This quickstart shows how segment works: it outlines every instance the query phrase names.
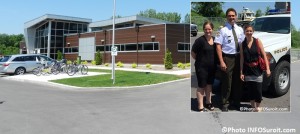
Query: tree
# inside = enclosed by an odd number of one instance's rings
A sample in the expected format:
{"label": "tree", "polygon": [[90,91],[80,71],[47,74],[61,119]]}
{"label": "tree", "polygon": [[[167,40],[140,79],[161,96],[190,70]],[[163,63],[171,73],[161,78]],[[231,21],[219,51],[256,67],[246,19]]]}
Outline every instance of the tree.
{"label": "tree", "polygon": [[171,52],[167,49],[164,60],[164,64],[166,69],[172,69],[173,67],[172,57]]}
{"label": "tree", "polygon": [[269,9],[270,11],[270,6],[267,6],[265,11],[265,15],[268,15]]}
{"label": "tree", "polygon": [[59,49],[57,52],[57,59],[55,60],[62,60],[63,56],[61,52],[60,51]]}
{"label": "tree", "polygon": [[291,46],[294,48],[299,48],[300,46],[300,31],[296,29],[296,28],[292,23],[291,30],[292,30],[291,37]]}
{"label": "tree", "polygon": [[183,23],[190,23],[190,14],[186,14],[184,19]]}
{"label": "tree", "polygon": [[[122,16],[120,15],[116,15],[115,18],[122,18]],[[113,19],[113,16],[111,16],[110,19]]]}
{"label": "tree", "polygon": [[0,34],[0,52],[4,55],[18,54],[19,52],[19,45],[20,41],[24,40],[24,36],[22,34],[16,35],[10,35],[4,34]]}
{"label": "tree", "polygon": [[263,15],[261,10],[260,9],[256,10],[256,12],[255,17],[259,17]]}
{"label": "tree", "polygon": [[178,23],[180,23],[181,18],[180,14],[179,14],[175,12],[167,12],[169,13],[161,12],[156,12],[156,10],[154,9],[148,9],[144,11],[140,11],[140,13],[136,15],[147,17],[150,18],[154,18],[167,21]]}
{"label": "tree", "polygon": [[101,65],[102,63],[102,56],[100,52],[101,51],[97,51],[95,59],[96,63],[96,65]]}
{"label": "tree", "polygon": [[191,10],[202,16],[207,17],[222,17],[222,12],[224,15],[222,8],[222,4],[223,6],[224,2],[192,2],[191,5],[192,10],[191,8]]}

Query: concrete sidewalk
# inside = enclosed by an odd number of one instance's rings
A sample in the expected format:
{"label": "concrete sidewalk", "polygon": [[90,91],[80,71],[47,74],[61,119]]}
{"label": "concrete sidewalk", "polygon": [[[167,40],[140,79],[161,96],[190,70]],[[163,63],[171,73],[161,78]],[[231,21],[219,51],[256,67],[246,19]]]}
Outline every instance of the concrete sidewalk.
{"label": "concrete sidewalk", "polygon": [[[56,75],[52,74],[37,76],[31,73],[27,73],[23,75],[16,75],[10,76],[6,75],[3,77],[0,78],[4,79],[20,81],[36,83],[49,83],[55,84],[51,82],[48,81],[52,80],[70,78],[82,77],[89,76],[93,76],[97,75],[110,74],[110,73],[88,72],[88,74],[87,75],[83,75],[79,73],[78,73],[73,76],[69,76],[69,75],[65,73],[61,73]],[[152,69],[149,69],[142,65],[138,65],[140,66],[137,68],[131,68],[131,65],[127,64],[125,64],[124,67],[115,67],[115,70],[131,71],[140,72],[161,73],[159,74],[183,75],[190,75],[190,68],[184,69],[180,69],[176,67],[174,67],[174,69],[169,70],[165,70],[164,66],[162,65],[152,65]],[[113,68],[109,67],[105,67],[104,65],[100,66],[92,65],[88,65],[88,68],[91,69],[101,69],[110,70]]]}
{"label": "concrete sidewalk", "polygon": [[60,73],[56,75],[52,74],[49,74],[37,76],[31,73],[27,73],[23,75],[17,75],[2,77],[4,79],[14,80],[23,81],[41,82],[47,82],[51,80],[61,79],[70,78],[82,77],[91,76],[107,74],[109,73],[90,72],[89,71],[87,75],[83,75],[79,73],[74,74],[76,75],[70,76],[68,74],[64,73]]}
{"label": "concrete sidewalk", "polygon": [[[140,65],[136,68],[132,68],[131,65],[132,64],[124,64],[124,67],[115,67],[115,70],[131,71],[140,72],[144,72],[157,73],[164,74],[181,75],[190,75],[191,73],[190,67],[186,68],[187,69],[182,69],[175,67],[172,68],[174,69],[166,70],[164,67],[164,65],[151,65],[152,69],[149,69],[144,66],[146,65]],[[99,69],[112,70],[112,67],[107,67],[103,65],[88,65],[88,68],[91,69]]]}

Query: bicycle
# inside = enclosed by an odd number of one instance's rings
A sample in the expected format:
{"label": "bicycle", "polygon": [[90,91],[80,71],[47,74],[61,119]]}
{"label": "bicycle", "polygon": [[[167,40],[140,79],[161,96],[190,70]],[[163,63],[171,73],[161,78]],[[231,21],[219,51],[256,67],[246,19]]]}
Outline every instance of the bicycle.
{"label": "bicycle", "polygon": [[77,65],[76,62],[73,62],[73,64],[69,65],[67,70],[67,74],[70,76],[74,76],[73,75],[80,71],[81,74],[86,75],[88,72],[88,67],[86,65],[82,65],[82,64]]}

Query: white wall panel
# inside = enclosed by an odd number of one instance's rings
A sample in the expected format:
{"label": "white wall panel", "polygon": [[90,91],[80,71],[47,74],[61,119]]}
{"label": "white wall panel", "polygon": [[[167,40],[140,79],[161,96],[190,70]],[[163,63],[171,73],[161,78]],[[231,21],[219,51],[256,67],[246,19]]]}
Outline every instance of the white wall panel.
{"label": "white wall panel", "polygon": [[95,37],[90,37],[88,38],[80,38],[79,41],[79,56],[81,56],[81,60],[94,60],[95,46]]}

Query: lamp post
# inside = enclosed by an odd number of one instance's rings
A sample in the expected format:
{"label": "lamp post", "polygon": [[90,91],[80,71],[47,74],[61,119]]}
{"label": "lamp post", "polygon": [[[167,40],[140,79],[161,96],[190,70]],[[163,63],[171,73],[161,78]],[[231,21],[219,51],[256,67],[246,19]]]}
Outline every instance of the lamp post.
{"label": "lamp post", "polygon": [[136,57],[137,63],[136,62],[137,66],[138,68],[138,52],[139,54],[138,50],[139,50],[138,40],[139,26],[137,25],[135,26],[135,30],[137,34],[136,40],[137,38],[136,45],[136,53],[137,59]]}

